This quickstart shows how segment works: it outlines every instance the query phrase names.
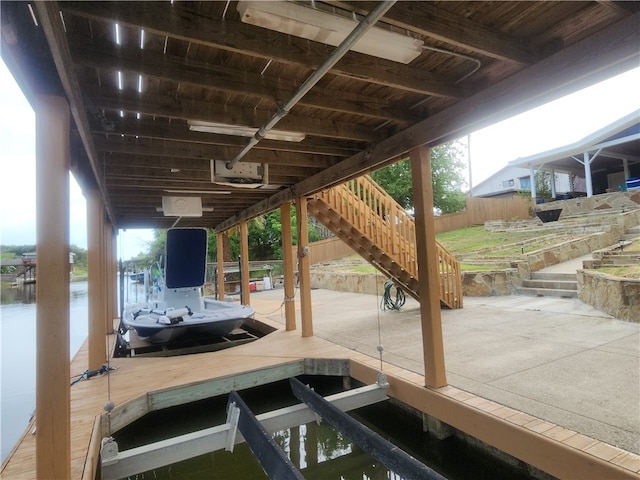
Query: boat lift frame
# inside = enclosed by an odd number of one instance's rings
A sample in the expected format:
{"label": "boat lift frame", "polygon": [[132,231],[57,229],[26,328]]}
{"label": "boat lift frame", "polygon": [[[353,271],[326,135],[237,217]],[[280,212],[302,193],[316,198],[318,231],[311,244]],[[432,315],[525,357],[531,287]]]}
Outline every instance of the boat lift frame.
{"label": "boat lift frame", "polygon": [[[233,445],[247,441],[242,430],[237,433],[232,432],[236,427],[231,424],[233,415],[228,415],[227,423],[120,452],[116,441],[111,437],[103,438],[101,448],[101,467],[103,480],[115,480],[154,469],[218,450],[229,449],[229,444]],[[315,412],[305,404],[300,404],[253,416],[269,434],[271,433],[319,420]],[[348,411],[374,404],[387,399],[387,384],[373,384],[328,396],[325,400],[340,411]]]}

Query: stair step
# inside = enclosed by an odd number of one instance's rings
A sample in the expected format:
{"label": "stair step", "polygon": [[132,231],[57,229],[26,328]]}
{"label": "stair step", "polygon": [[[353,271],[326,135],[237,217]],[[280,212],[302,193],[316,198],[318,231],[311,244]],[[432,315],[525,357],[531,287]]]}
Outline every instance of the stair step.
{"label": "stair step", "polygon": [[577,281],[575,280],[571,281],[567,280],[523,280],[523,287],[542,289],[570,290],[577,290]]}
{"label": "stair step", "polygon": [[518,287],[515,292],[522,295],[537,296],[559,297],[564,298],[578,298],[578,294],[577,290],[553,289],[530,288],[524,287]]}
{"label": "stair step", "polygon": [[576,281],[576,273],[562,273],[540,272],[531,272],[531,280],[540,280],[563,281]]}

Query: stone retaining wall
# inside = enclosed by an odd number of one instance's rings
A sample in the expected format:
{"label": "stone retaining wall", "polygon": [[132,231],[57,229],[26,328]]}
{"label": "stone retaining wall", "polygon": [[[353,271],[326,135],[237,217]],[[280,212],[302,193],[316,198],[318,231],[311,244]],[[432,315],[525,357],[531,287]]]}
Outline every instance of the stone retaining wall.
{"label": "stone retaining wall", "polygon": [[522,286],[522,279],[517,269],[513,269],[478,271],[462,272],[463,296],[477,297],[488,296],[511,295],[516,286]]}
{"label": "stone retaining wall", "polygon": [[[318,288],[346,292],[383,295],[384,291],[384,284],[390,279],[382,274],[368,273],[346,272],[312,271],[310,276],[311,288]],[[376,289],[376,281],[377,283],[377,292]]]}
{"label": "stone retaining wall", "polygon": [[640,323],[640,279],[632,279],[614,276],[591,270],[578,270],[577,275],[579,297],[581,301],[594,307],[619,319]]}
{"label": "stone retaining wall", "polygon": [[[383,295],[384,291],[384,285],[389,279],[381,274],[369,274],[349,272],[339,272],[317,271],[311,273],[311,288],[319,288],[346,292]],[[510,269],[470,272],[463,272],[462,284],[463,288],[463,296],[489,296],[508,295],[512,294],[516,286],[522,286],[522,280],[517,268],[508,268]],[[378,286],[376,292],[376,281]]]}
{"label": "stone retaining wall", "polygon": [[581,214],[597,212],[604,213],[608,210],[617,210],[622,212],[623,209],[636,208],[640,207],[640,189],[635,189],[625,192],[614,192],[595,195],[591,197],[582,197],[566,200],[559,200],[536,205],[534,210],[543,211],[562,208],[561,218],[568,216],[581,215]]}

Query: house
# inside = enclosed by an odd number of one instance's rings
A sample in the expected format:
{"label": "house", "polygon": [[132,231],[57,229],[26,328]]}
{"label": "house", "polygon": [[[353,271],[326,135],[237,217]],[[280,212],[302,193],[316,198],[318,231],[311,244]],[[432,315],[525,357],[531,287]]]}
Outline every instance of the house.
{"label": "house", "polygon": [[[565,173],[573,177],[573,193],[590,197],[595,194],[627,189],[627,185],[635,185],[632,179],[640,177],[640,110],[636,110],[574,143],[544,152],[508,162],[510,167],[528,169],[532,177],[535,171],[542,169],[556,173]],[[532,196],[537,196],[534,188]],[[552,183],[552,190],[556,187]]]}
{"label": "house", "polygon": [[[531,181],[530,170],[526,168],[510,166],[506,166],[472,188],[471,191],[473,197],[511,198],[520,191],[531,191]],[[566,173],[555,173],[555,184],[557,193],[562,193],[571,191],[569,177]]]}

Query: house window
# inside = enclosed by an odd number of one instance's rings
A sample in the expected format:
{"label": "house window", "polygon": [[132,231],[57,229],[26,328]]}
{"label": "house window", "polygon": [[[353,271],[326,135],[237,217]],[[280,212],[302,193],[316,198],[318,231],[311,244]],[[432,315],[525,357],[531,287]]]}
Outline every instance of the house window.
{"label": "house window", "polygon": [[514,185],[514,180],[512,179],[508,180],[506,180],[502,182],[502,186],[505,188],[509,187],[513,187]]}
{"label": "house window", "polygon": [[531,190],[531,186],[530,177],[526,176],[528,177],[520,177],[519,180],[520,185],[520,189],[525,190]]}

